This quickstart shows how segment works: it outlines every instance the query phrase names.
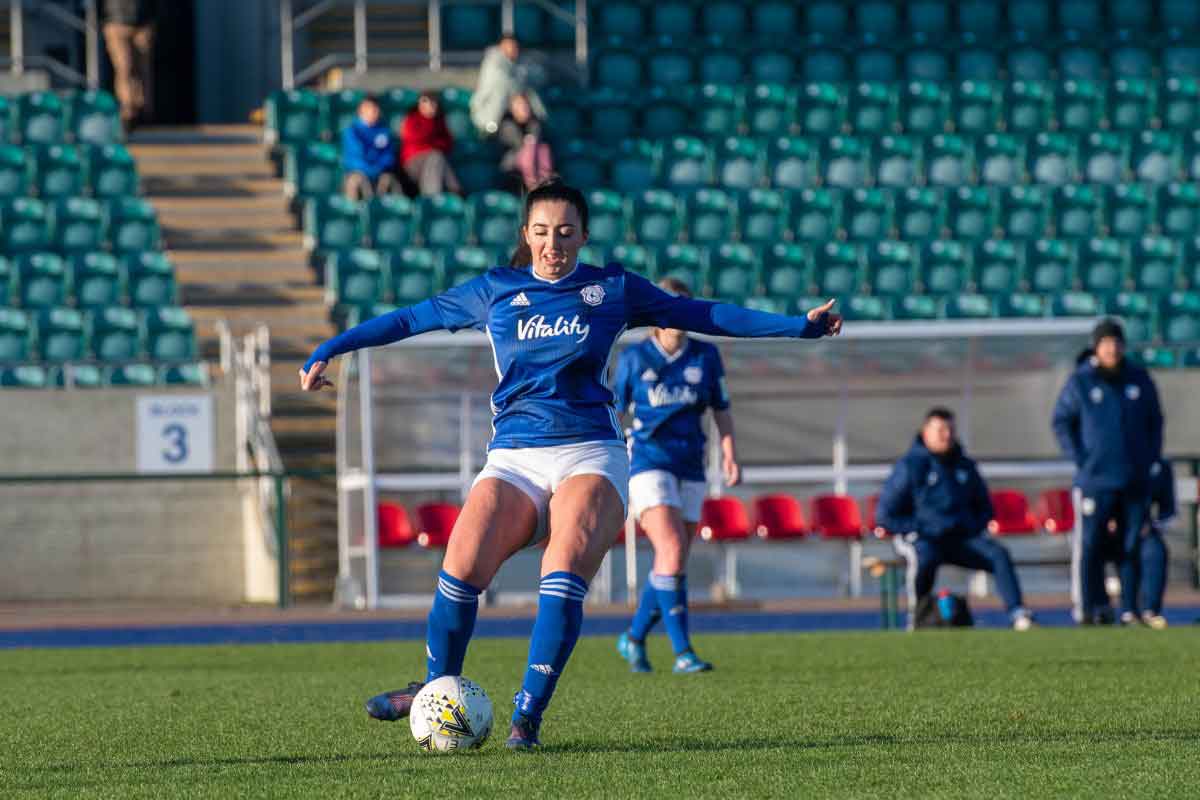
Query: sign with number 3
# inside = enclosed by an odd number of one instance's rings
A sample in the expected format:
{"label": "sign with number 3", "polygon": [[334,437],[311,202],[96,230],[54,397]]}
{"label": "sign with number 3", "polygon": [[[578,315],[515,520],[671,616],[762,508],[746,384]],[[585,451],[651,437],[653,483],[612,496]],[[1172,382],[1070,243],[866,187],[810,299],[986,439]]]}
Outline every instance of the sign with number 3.
{"label": "sign with number 3", "polygon": [[213,443],[213,405],[211,395],[157,395],[137,397],[137,472],[211,472],[214,466]]}

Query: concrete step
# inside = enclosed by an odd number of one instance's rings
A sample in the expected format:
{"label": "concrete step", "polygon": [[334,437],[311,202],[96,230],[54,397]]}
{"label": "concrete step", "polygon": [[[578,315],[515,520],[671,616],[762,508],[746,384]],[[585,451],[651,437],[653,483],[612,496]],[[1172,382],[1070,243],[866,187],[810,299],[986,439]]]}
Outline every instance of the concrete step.
{"label": "concrete step", "polygon": [[324,308],[322,301],[322,288],[309,285],[297,285],[285,286],[280,284],[235,282],[227,283],[206,282],[202,284],[184,284],[181,288],[184,304],[190,306],[221,306],[241,309],[246,306],[258,307],[293,306],[299,305]]}
{"label": "concrete step", "polygon": [[140,127],[130,137],[131,146],[158,144],[183,145],[194,144],[217,145],[246,143],[261,140],[261,126],[248,123],[235,123],[231,124],[215,124],[181,127]]}
{"label": "concrete step", "polygon": [[196,250],[225,252],[236,251],[277,251],[285,249],[302,251],[303,234],[291,229],[264,230],[237,228],[213,228],[205,229],[164,227],[163,234],[171,250]]}
{"label": "concrete step", "polygon": [[137,158],[138,173],[145,179],[161,176],[184,175],[192,177],[205,176],[268,178],[275,178],[272,165],[259,158],[223,158],[215,153],[209,158]]}
{"label": "concrete step", "polygon": [[265,192],[261,194],[230,197],[214,197],[202,195],[171,195],[154,198],[154,205],[160,216],[173,215],[207,214],[217,211],[227,213],[248,213],[253,214],[275,210],[287,211],[287,204],[281,196]]}
{"label": "concrete step", "polygon": [[313,286],[311,272],[303,265],[261,265],[250,262],[190,264],[184,266],[176,265],[176,279],[182,284],[194,283],[219,285],[224,284],[266,284],[274,287]]}
{"label": "concrete step", "polygon": [[143,176],[141,186],[152,202],[163,196],[176,196],[222,198],[239,198],[269,196],[283,202],[283,181],[270,175],[269,171],[265,174],[212,174],[202,175],[180,174],[167,174]]}
{"label": "concrete step", "polygon": [[252,229],[263,232],[300,234],[296,229],[293,216],[281,207],[231,209],[213,205],[207,208],[179,209],[159,209],[160,224],[167,229],[186,232],[231,231],[246,231]]}

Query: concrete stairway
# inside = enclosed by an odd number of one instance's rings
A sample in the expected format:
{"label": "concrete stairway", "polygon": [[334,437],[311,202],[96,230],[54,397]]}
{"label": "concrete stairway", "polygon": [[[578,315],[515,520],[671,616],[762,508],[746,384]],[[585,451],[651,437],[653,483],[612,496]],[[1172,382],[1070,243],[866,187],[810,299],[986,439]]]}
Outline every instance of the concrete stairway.
{"label": "concrete stairway", "polygon": [[[266,322],[271,332],[273,429],[287,468],[333,468],[335,396],[330,392],[307,394],[298,391],[297,371],[315,345],[333,333],[322,299],[322,290],[312,281],[301,239],[286,208],[282,186],[262,153],[261,128],[249,124],[178,129],[138,129],[130,144],[146,193],[159,213],[168,254],[176,267],[183,302],[196,322],[201,351],[206,359],[218,358],[217,320],[228,320],[236,336]],[[293,591],[296,601],[329,599],[336,570],[336,497],[332,479],[293,479],[289,516]]]}

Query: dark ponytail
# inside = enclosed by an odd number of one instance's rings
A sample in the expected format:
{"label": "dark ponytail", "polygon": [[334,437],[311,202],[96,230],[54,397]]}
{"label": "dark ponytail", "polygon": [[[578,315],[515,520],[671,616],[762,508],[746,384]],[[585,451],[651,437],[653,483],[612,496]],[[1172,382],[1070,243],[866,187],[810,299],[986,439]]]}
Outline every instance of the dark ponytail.
{"label": "dark ponytail", "polygon": [[559,176],[555,175],[544,180],[531,189],[525,197],[523,219],[517,233],[517,246],[510,259],[509,266],[522,267],[532,264],[532,253],[525,239],[524,230],[528,223],[530,212],[536,203],[544,201],[560,201],[568,203],[576,209],[584,233],[588,233],[589,217],[589,207],[582,191],[563,182]]}

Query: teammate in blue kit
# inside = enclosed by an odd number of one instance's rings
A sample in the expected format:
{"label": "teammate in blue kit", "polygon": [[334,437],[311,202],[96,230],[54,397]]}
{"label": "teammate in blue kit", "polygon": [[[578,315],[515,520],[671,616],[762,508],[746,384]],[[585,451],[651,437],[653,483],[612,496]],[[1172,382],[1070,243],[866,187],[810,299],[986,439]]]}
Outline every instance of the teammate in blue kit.
{"label": "teammate in blue kit", "polygon": [[[537,612],[523,684],[515,699],[508,747],[525,750],[537,745],[542,717],[579,635],[587,586],[611,546],[625,515],[629,460],[608,381],[614,347],[625,329],[654,325],[723,336],[815,338],[839,333],[842,321],[826,304],[801,318],[765,313],[730,305],[672,296],[615,264],[603,268],[577,263],[578,251],[587,242],[588,208],[581,191],[551,179],[527,194],[515,267],[499,267],[435,297],[363,323],[320,345],[301,369],[301,387],[311,392],[332,384],[323,374],[332,357],[366,347],[380,346],[429,331],[472,328],[488,334],[500,382],[492,396],[494,432],[486,464],[472,486],[445,553],[427,629],[427,680],[460,673],[477,614],[478,598],[504,562],[522,548],[545,541]],[[376,696],[366,702],[370,716],[391,721],[407,716],[420,681]]]}
{"label": "teammate in blue kit", "polygon": [[[651,672],[643,640],[661,618],[676,656],[673,670],[679,674],[709,671],[713,665],[700,659],[692,648],[688,627],[686,565],[691,541],[695,535],[706,490],[702,416],[711,407],[720,438],[723,476],[730,487],[740,482],[728,396],[719,349],[709,343],[690,339],[683,330],[655,328],[644,341],[625,350],[619,360],[614,387],[618,410],[632,409],[630,500],[632,511],[654,546],[654,564],[629,629],[618,639],[617,650],[629,663],[633,672]],[[690,290],[681,280],[668,278],[658,285],[675,296],[691,297]]]}

